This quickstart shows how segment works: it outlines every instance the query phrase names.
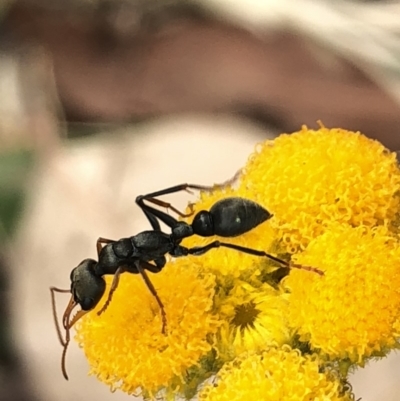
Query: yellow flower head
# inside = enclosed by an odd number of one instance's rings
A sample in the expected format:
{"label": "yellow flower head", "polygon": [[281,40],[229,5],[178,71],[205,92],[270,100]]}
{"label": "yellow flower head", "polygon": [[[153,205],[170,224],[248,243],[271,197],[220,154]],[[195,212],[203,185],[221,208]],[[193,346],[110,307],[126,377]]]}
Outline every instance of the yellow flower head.
{"label": "yellow flower head", "polygon": [[167,317],[167,336],[161,333],[162,324],[158,305],[139,275],[125,273],[121,277],[119,285],[107,310],[100,317],[96,313],[104,303],[104,298],[95,310],[84,316],[77,328],[77,338],[82,347],[91,366],[91,372],[113,389],[120,389],[129,394],[142,391],[151,398],[166,387],[171,392],[183,391],[185,371],[198,363],[200,359],[212,349],[206,337],[215,333],[219,325],[218,319],[211,313],[215,282],[212,274],[198,275],[198,266],[190,264],[183,258],[166,266],[162,274],[150,275],[152,281],[165,306]]}
{"label": "yellow flower head", "polygon": [[221,320],[224,322],[216,336],[217,340],[216,346],[222,360],[229,360],[243,352],[248,351],[259,351],[272,344],[276,344],[281,345],[290,340],[290,334],[286,319],[287,311],[287,302],[284,296],[277,290],[268,285],[263,285],[258,288],[244,282],[238,281],[230,291],[228,295],[217,294],[216,298],[217,310],[219,312]]}
{"label": "yellow flower head", "polygon": [[281,135],[273,141],[267,142],[260,147],[259,151],[252,156],[246,166],[239,191],[245,196],[258,196],[269,209],[275,216],[271,223],[276,225],[280,232],[279,236],[289,252],[294,253],[300,249],[304,249],[310,241],[323,233],[332,222],[338,222],[354,226],[364,225],[370,227],[381,225],[390,225],[398,214],[399,204],[400,174],[394,153],[390,153],[379,143],[360,134],[340,129],[328,129],[323,127],[314,131],[303,127],[302,131],[289,135]]}
{"label": "yellow flower head", "polygon": [[216,383],[205,387],[199,394],[199,401],[240,401],[244,400],[289,401],[322,400],[337,401],[349,401],[355,399],[350,391],[330,369],[322,369],[322,363],[316,355],[302,355],[296,350],[292,350],[288,345],[281,348],[268,348],[260,354],[246,353],[231,362],[225,364],[218,374]]}
{"label": "yellow flower head", "polygon": [[326,274],[322,277],[301,271],[294,271],[285,279],[284,284],[290,292],[288,320],[291,326],[298,331],[301,340],[308,341],[314,350],[319,350],[330,358],[361,364],[370,356],[385,354],[391,348],[397,346],[397,340],[400,334],[396,323],[400,315],[400,246],[396,240],[386,235],[384,228],[373,230],[364,227],[353,228],[346,226],[336,226],[311,242],[306,251],[296,257],[299,263],[318,265]]}

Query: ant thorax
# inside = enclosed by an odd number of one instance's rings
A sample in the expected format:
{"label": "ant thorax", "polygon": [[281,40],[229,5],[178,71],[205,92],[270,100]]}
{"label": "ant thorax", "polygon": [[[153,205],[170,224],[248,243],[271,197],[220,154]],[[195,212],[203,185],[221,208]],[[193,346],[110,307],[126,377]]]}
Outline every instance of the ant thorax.
{"label": "ant thorax", "polygon": [[[102,248],[99,254],[99,260],[95,268],[96,275],[101,276],[107,274],[114,274],[120,265],[122,260],[126,259],[126,257],[122,258],[117,255],[115,251],[115,245],[118,244],[118,240],[117,242],[113,242],[106,245]],[[121,248],[117,246],[118,253],[121,253]]]}

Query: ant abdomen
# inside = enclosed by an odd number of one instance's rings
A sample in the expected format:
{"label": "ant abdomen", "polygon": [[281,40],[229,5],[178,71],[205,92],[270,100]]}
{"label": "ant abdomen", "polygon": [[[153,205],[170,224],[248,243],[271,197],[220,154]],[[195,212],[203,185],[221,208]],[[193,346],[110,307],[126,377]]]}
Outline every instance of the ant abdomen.
{"label": "ant abdomen", "polygon": [[223,237],[233,237],[241,235],[249,231],[273,216],[260,205],[253,201],[239,197],[229,197],[216,202],[209,211],[201,211],[197,213],[192,223],[194,233],[204,237],[215,235]]}

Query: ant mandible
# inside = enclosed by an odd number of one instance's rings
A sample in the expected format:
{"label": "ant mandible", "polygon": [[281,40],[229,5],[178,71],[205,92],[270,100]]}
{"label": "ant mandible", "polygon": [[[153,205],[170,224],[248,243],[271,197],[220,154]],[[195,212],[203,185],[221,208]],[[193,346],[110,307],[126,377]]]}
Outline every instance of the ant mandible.
{"label": "ant mandible", "polygon": [[[140,274],[160,307],[162,320],[162,333],[166,333],[167,320],[164,306],[145,270],[155,273],[160,272],[166,263],[166,255],[169,254],[173,257],[180,257],[188,255],[201,255],[215,248],[224,247],[248,254],[268,258],[287,268],[296,268],[308,270],[322,275],[323,272],[315,268],[288,262],[262,251],[216,240],[204,246],[188,248],[180,245],[182,240],[195,234],[204,237],[214,236],[233,237],[246,233],[272,217],[270,213],[260,205],[253,201],[239,197],[229,197],[216,202],[209,211],[202,210],[195,215],[191,224],[176,219],[168,214],[145,203],[145,201],[173,211],[182,217],[189,217],[194,213],[184,214],[170,204],[155,198],[160,196],[190,189],[206,191],[211,191],[216,188],[191,184],[182,184],[145,195],[137,196],[136,201],[152,226],[152,230],[142,232],[129,238],[123,238],[117,241],[104,238],[97,239],[98,261],[91,259],[85,259],[70,273],[71,285],[70,291],[54,287],[50,288],[52,299],[53,313],[60,342],[64,348],[62,356],[62,370],[64,377],[68,379],[65,366],[66,351],[70,340],[69,330],[82,316],[96,306],[105,292],[106,284],[103,276],[109,274],[114,276],[107,300],[98,313],[100,315],[106,310],[118,285],[120,276],[124,272]],[[55,300],[55,292],[68,293],[72,295],[61,320],[66,333],[67,338],[63,339],[56,315]],[[160,221],[171,228],[171,235],[161,231]],[[71,313],[78,304],[82,308],[70,319]]]}

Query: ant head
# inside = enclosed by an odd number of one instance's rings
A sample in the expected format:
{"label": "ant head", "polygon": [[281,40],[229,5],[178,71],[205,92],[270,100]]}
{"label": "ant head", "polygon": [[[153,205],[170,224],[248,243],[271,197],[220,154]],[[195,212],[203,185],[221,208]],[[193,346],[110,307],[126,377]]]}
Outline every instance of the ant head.
{"label": "ant head", "polygon": [[[54,287],[50,288],[52,300],[53,314],[58,336],[61,343],[64,348],[62,355],[61,366],[64,377],[68,380],[65,363],[67,347],[70,341],[70,329],[82,316],[95,307],[100,300],[105,290],[106,285],[104,279],[96,274],[95,269],[97,262],[91,259],[86,259],[71,271],[71,290],[65,290]],[[68,293],[72,293],[69,303],[66,308],[62,320],[65,331],[65,340],[63,337],[58,322],[56,313],[55,296],[55,292]],[[82,306],[80,310],[70,319],[71,314],[73,310],[78,305]]]}
{"label": "ant head", "polygon": [[97,305],[104,293],[106,286],[104,279],[96,274],[95,269],[97,262],[92,259],[84,259],[77,267],[73,269],[70,276],[71,282],[71,291],[72,297],[71,301],[75,304],[80,304],[82,311],[88,311],[92,309]]}

